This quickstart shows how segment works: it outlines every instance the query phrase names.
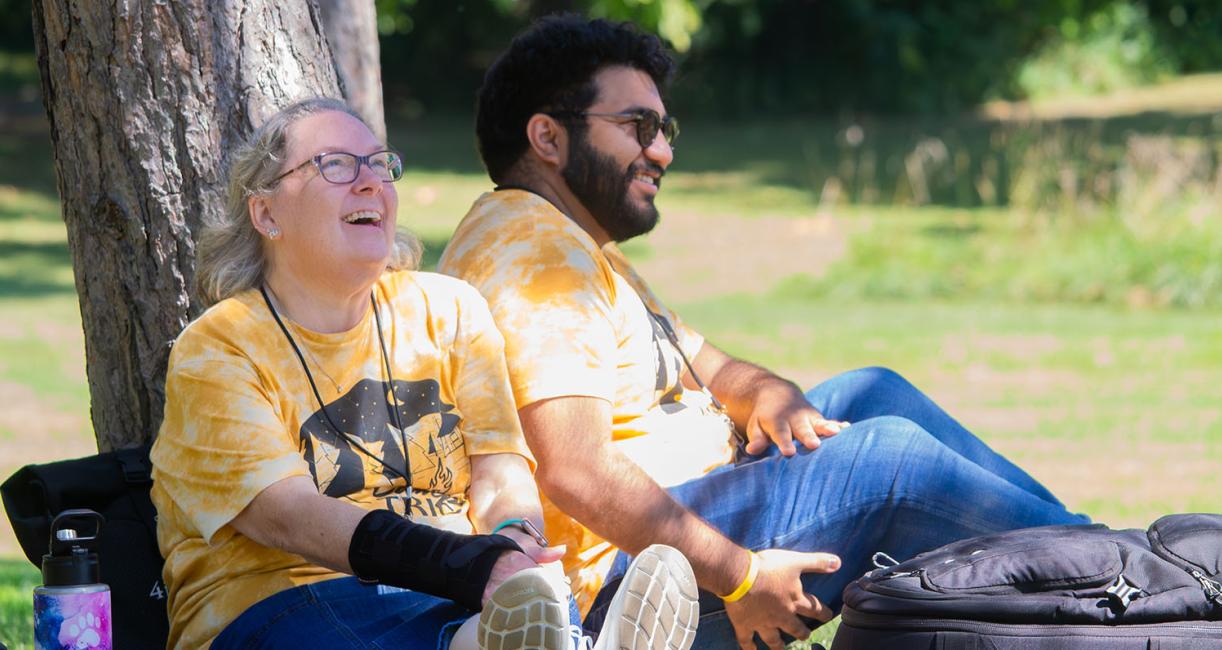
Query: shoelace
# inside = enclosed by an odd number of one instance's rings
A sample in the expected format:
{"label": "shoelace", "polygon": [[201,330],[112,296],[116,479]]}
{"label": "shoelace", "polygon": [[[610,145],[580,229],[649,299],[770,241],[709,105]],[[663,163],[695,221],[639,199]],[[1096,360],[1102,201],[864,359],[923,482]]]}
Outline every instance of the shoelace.
{"label": "shoelace", "polygon": [[573,650],[592,650],[595,641],[589,636],[584,634],[584,630],[578,625],[569,624],[569,631]]}
{"label": "shoelace", "polygon": [[[569,623],[568,628],[572,650],[592,650],[594,646],[595,642],[591,636],[587,635],[581,625]],[[571,584],[570,580],[566,575],[565,580],[566,585]],[[570,607],[572,597],[570,595]]]}

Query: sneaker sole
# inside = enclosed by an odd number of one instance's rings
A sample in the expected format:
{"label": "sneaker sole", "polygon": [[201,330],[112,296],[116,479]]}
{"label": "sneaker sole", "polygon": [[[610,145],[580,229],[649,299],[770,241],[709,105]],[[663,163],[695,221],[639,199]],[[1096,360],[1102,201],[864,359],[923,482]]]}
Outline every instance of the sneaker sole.
{"label": "sneaker sole", "polygon": [[555,592],[555,588],[538,569],[530,569],[513,575],[498,587],[481,611],[477,632],[478,647],[488,650],[570,650],[569,613],[565,598]]}
{"label": "sneaker sole", "polygon": [[603,628],[595,645],[594,650],[688,650],[694,641],[699,617],[698,592],[694,575],[688,561],[679,551],[665,545],[651,545],[636,557],[627,569],[620,587],[610,604]]}

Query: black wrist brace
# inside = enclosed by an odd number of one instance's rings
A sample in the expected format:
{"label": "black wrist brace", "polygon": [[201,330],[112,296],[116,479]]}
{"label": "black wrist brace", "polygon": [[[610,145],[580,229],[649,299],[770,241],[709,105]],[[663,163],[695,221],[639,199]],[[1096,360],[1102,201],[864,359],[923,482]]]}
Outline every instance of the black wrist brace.
{"label": "black wrist brace", "polygon": [[517,543],[503,535],[464,535],[413,522],[388,510],[378,509],[370,512],[361,519],[351,539],[348,554],[349,562],[355,576],[366,582],[376,582],[409,589],[448,599],[474,610],[482,609],[482,597],[494,564],[504,550],[523,551]]}

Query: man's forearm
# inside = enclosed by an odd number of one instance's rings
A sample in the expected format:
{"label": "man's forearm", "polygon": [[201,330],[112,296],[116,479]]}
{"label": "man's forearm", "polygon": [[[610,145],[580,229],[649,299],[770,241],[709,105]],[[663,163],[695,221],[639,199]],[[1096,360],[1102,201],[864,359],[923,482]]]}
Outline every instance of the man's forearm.
{"label": "man's forearm", "polygon": [[616,546],[632,554],[638,553],[650,544],[659,543],[675,547],[687,557],[701,586],[715,593],[724,594],[733,591],[747,571],[749,557],[745,551],[680,504],[630,460],[609,445],[605,452],[558,473],[564,475],[544,483],[544,491],[558,507]]}
{"label": "man's forearm", "polygon": [[709,389],[725,406],[729,415],[739,429],[744,431],[760,391],[770,386],[782,386],[797,391],[796,385],[761,366],[735,358],[706,342],[697,356],[694,366]]}
{"label": "man's forearm", "polygon": [[558,507],[598,535],[630,553],[638,553],[650,544],[661,543],[675,547],[687,557],[702,587],[719,594],[732,592],[747,572],[749,557],[745,551],[677,502],[637,465],[618,450],[610,441],[610,413],[605,402],[589,398],[562,398],[546,403],[538,403],[520,410],[524,431],[539,463],[536,478],[545,495]]}

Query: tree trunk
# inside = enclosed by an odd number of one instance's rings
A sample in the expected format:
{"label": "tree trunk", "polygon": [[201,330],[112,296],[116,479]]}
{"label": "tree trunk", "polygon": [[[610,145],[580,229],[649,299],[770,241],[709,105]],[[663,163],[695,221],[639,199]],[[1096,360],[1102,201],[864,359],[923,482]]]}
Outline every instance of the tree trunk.
{"label": "tree trunk", "polygon": [[166,362],[172,341],[199,309],[190,292],[194,271],[193,233],[205,218],[221,213],[228,152],[260,121],[290,100],[317,95],[340,96],[335,73],[315,7],[307,0],[176,0],[168,3],[151,0],[33,0],[34,31],[45,106],[49,118],[57,178],[81,308],[94,430],[100,450],[132,446],[153,438],[162,419]]}
{"label": "tree trunk", "polygon": [[386,142],[386,133],[381,82],[380,55],[375,5],[373,0],[317,0],[326,36],[336,63],[341,89],[348,104],[360,114],[378,138]]}

